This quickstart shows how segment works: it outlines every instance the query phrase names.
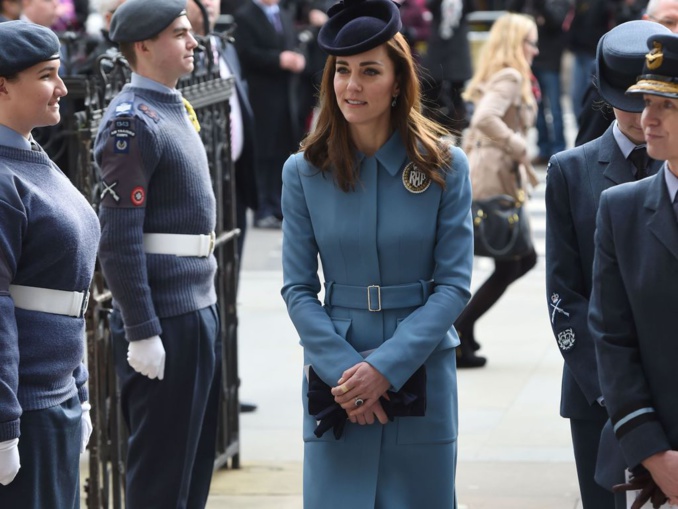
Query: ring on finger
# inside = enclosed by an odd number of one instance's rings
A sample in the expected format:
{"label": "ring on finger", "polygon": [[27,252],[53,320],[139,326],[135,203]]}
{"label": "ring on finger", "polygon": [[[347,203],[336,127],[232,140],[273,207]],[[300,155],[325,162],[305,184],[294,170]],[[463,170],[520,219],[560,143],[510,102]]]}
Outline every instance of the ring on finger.
{"label": "ring on finger", "polygon": [[354,403],[355,407],[360,407],[364,404],[364,400],[360,398],[355,398]]}
{"label": "ring on finger", "polygon": [[346,386],[347,385],[343,384],[338,388],[341,390],[342,394],[346,394],[349,390]]}

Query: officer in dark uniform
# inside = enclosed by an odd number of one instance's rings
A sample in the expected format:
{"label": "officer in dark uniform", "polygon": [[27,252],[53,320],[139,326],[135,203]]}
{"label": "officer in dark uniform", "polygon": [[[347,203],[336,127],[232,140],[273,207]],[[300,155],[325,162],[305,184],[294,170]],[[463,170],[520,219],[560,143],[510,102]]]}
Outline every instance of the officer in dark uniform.
{"label": "officer in dark uniform", "polygon": [[194,110],[175,88],[178,78],[194,70],[193,51],[197,46],[185,10],[186,0],[128,0],[117,9],[111,21],[110,38],[117,43],[133,70],[131,81],[110,104],[102,120],[93,151],[101,168],[103,189],[100,212],[102,239],[100,247],[101,266],[114,299],[111,327],[116,366],[121,386],[121,403],[130,434],[128,445],[126,502],[129,509],[204,508],[209,491],[216,441],[216,399],[209,398],[210,388],[218,372],[216,346],[219,324],[214,283],[217,263],[213,255],[216,206],[205,149],[198,132],[200,128]]}
{"label": "officer in dark uniform", "polygon": [[652,35],[647,42],[648,54],[638,83],[630,88],[628,92],[645,99],[642,122],[650,157],[667,160],[655,176],[634,184],[622,185],[601,194],[595,239],[595,256],[589,322],[596,349],[601,390],[611,421],[611,428],[620,446],[625,463],[637,478],[647,478],[647,472],[671,504],[678,505],[678,402],[675,391],[678,386],[678,342],[676,338],[676,289],[678,285],[678,139],[678,36],[669,33]]}
{"label": "officer in dark uniform", "polygon": [[21,21],[8,21],[0,24],[0,507],[28,509],[57,508],[79,508],[79,456],[84,450],[92,430],[86,383],[89,374],[83,362],[85,327],[84,314],[99,241],[99,224],[89,203],[33,139],[31,132],[34,128],[58,123],[60,119],[59,100],[68,93],[59,75],[59,39],[50,29]]}
{"label": "officer in dark uniform", "polygon": [[546,251],[546,269],[547,303],[550,321],[556,341],[565,361],[561,397],[561,415],[570,419],[572,437],[582,500],[585,509],[602,509],[614,507],[613,495],[594,482],[594,473],[601,431],[607,418],[597,373],[594,343],[588,331],[587,321],[592,275],[595,216],[602,191],[617,184],[637,180],[657,171],[661,163],[645,158],[645,141],[640,125],[640,113],[643,108],[642,98],[624,95],[642,69],[648,35],[669,32],[664,26],[647,21],[632,21],[618,26],[602,37],[598,45],[596,61],[600,96],[613,107],[617,119],[601,137],[582,146],[556,154],[549,162],[545,195],[547,212]]}

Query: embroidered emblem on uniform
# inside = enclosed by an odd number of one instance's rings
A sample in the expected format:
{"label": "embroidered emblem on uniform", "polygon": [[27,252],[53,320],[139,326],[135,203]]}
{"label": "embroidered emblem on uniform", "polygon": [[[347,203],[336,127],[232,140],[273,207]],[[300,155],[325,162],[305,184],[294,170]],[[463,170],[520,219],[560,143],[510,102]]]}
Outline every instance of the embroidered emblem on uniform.
{"label": "embroidered emblem on uniform", "polygon": [[102,179],[102,182],[104,187],[100,195],[100,200],[102,200],[107,196],[105,195],[110,195],[113,200],[117,203],[120,201],[120,197],[114,189],[118,185],[118,181],[114,181],[109,185],[106,181]]}
{"label": "embroidered emblem on uniform", "polygon": [[574,347],[575,341],[575,334],[572,328],[568,328],[558,333],[557,338],[557,342],[562,351],[567,351]]}
{"label": "embroidered emblem on uniform", "polygon": [[153,110],[149,108],[146,104],[140,104],[138,107],[139,110],[154,121],[156,123],[158,123],[160,119],[159,115]]}
{"label": "embroidered emblem on uniform", "polygon": [[142,205],[144,203],[145,199],[145,192],[143,188],[141,187],[137,187],[132,190],[131,195],[131,200],[133,205],[138,206]]}
{"label": "embroidered emblem on uniform", "polygon": [[427,190],[431,183],[431,179],[424,172],[417,169],[414,163],[410,162],[403,171],[402,178],[405,188],[412,193],[417,194],[422,193]]}
{"label": "embroidered emblem on uniform", "polygon": [[660,42],[653,42],[653,48],[650,53],[646,54],[646,64],[649,70],[654,70],[658,68],[662,65],[663,61],[663,57],[662,46]]}
{"label": "embroidered emblem on uniform", "polygon": [[130,137],[134,137],[136,134],[132,127],[132,122],[128,119],[119,120],[121,119],[116,119],[114,122],[114,129],[110,133],[111,135],[123,138]]}
{"label": "embroidered emblem on uniform", "polygon": [[129,151],[129,146],[128,142],[124,139],[118,139],[116,138],[115,144],[115,148],[114,152],[117,153],[128,153]]}
{"label": "embroidered emblem on uniform", "polygon": [[550,305],[553,309],[551,320],[552,324],[554,323],[556,314],[557,312],[562,314],[568,317],[570,316],[569,312],[566,312],[563,308],[559,307],[562,300],[557,293],[553,293],[551,297],[551,301]]}
{"label": "embroidered emblem on uniform", "polygon": [[130,102],[123,102],[125,103],[120,103],[115,109],[115,114],[118,115],[123,115],[129,113],[132,109],[132,103]]}

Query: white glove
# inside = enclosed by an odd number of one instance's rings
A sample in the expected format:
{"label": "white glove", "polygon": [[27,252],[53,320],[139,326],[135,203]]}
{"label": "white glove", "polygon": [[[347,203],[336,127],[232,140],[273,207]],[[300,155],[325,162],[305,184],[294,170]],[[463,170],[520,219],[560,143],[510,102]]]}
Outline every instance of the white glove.
{"label": "white glove", "polygon": [[81,454],[85,452],[88,443],[93,429],[93,427],[90,415],[91,406],[89,402],[86,401],[81,404],[82,409],[81,424],[81,445],[80,452]]}
{"label": "white glove", "polygon": [[18,447],[19,439],[17,438],[11,440],[0,442],[0,485],[8,485],[14,480],[20,468],[20,460]]}
{"label": "white glove", "polygon": [[161,381],[164,377],[165,359],[166,355],[164,347],[159,336],[154,336],[147,339],[129,342],[127,358],[129,364],[135,371],[152,379],[158,378]]}

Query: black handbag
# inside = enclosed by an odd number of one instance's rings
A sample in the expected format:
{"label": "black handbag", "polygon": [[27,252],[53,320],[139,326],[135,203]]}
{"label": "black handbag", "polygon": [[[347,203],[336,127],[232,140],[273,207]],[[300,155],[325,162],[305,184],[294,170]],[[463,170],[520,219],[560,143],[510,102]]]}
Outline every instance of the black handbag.
{"label": "black handbag", "polygon": [[533,248],[530,226],[523,204],[526,200],[519,169],[516,165],[515,170],[517,185],[520,199],[507,195],[499,195],[484,199],[472,200],[472,211],[474,230],[474,254],[477,256],[494,258],[499,260],[519,258],[529,253]]}

